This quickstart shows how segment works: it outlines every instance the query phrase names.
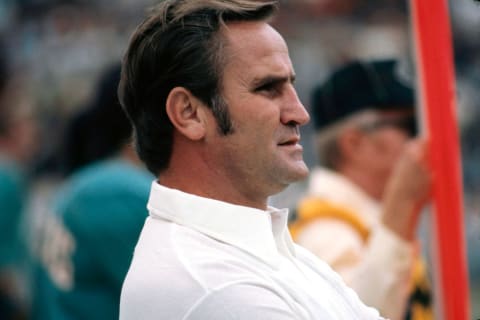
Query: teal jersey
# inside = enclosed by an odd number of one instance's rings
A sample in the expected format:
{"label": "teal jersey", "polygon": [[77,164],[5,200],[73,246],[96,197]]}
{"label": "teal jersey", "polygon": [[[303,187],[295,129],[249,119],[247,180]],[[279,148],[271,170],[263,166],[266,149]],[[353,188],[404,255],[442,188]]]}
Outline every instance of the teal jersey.
{"label": "teal jersey", "polygon": [[33,309],[34,317],[38,319],[89,319],[118,319],[118,312],[121,287],[129,266],[137,240],[147,215],[146,205],[153,176],[144,170],[120,160],[108,160],[91,165],[74,174],[61,189],[44,239],[41,271],[37,270],[36,279],[40,292],[36,293]]}
{"label": "teal jersey", "polygon": [[7,267],[16,267],[22,254],[22,249],[20,233],[20,226],[22,219],[24,203],[26,196],[26,186],[23,174],[20,171],[14,164],[0,159],[0,269]]}
{"label": "teal jersey", "polygon": [[24,228],[25,219],[24,214],[25,201],[27,198],[27,185],[24,174],[19,167],[5,158],[0,158],[0,281],[4,284],[0,289],[0,319],[13,319],[21,316],[24,312],[25,297],[23,293],[24,283],[27,279],[27,259],[26,236]]}

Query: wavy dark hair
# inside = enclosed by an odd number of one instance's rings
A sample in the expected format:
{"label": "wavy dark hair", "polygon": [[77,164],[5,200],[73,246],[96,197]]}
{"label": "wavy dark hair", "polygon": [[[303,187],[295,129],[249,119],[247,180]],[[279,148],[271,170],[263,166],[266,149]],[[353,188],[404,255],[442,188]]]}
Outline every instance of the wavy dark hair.
{"label": "wavy dark hair", "polygon": [[133,125],[136,148],[139,156],[153,174],[157,175],[168,167],[172,148],[173,126],[167,115],[165,107],[167,96],[174,87],[184,87],[200,100],[211,108],[221,133],[227,134],[233,129],[226,104],[221,95],[222,72],[225,62],[225,40],[218,31],[222,25],[234,21],[265,21],[273,15],[276,7],[276,1],[235,0],[165,0],[152,10],[150,14],[138,27],[132,37],[123,61],[122,73],[118,93],[123,107]]}

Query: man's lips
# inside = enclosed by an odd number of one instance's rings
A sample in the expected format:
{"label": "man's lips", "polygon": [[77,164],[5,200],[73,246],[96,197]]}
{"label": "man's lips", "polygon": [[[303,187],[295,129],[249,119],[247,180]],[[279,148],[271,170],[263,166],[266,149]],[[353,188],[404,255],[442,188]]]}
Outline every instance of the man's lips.
{"label": "man's lips", "polygon": [[298,136],[283,140],[279,143],[277,144],[280,146],[286,146],[297,145],[300,141],[300,137]]}

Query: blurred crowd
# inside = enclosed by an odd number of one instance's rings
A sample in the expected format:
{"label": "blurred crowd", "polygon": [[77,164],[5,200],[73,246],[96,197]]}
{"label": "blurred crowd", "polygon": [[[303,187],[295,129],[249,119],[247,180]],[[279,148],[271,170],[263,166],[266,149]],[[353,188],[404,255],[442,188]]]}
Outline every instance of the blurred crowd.
{"label": "blurred crowd", "polygon": [[[8,103],[15,111],[7,115],[0,110],[0,136],[5,131],[2,126],[7,116],[12,139],[9,150],[13,150],[9,160],[13,164],[22,199],[18,199],[22,216],[13,218],[9,223],[10,227],[0,226],[0,239],[18,224],[18,243],[5,249],[2,243],[0,263],[10,266],[7,278],[14,279],[13,283],[0,282],[0,286],[16,292],[11,308],[19,305],[28,313],[35,295],[30,260],[31,253],[38,250],[38,236],[54,199],[62,184],[81,164],[72,164],[73,153],[80,148],[79,140],[71,139],[71,122],[79,113],[87,109],[98,96],[100,78],[107,68],[120,62],[133,27],[140,22],[145,10],[156,1],[150,0],[93,1],[89,0],[0,0],[0,48],[7,64],[0,74],[7,74],[5,83],[0,83],[3,88],[2,103]],[[408,1],[402,0],[283,0],[279,14],[274,24],[287,41],[297,76],[296,86],[299,95],[308,110],[311,90],[338,66],[354,59],[395,58],[401,60],[403,77],[408,81],[415,82],[412,39]],[[480,218],[480,127],[477,123],[480,118],[480,44],[477,37],[480,26],[480,7],[474,0],[451,0],[450,5],[457,85],[458,119],[461,136],[465,213],[473,315],[480,314]],[[300,183],[291,186],[279,196],[273,197],[272,202],[279,206],[293,207],[306,186]],[[306,163],[312,167],[317,159],[310,140],[313,133],[312,125],[307,125],[302,133]],[[96,140],[103,131],[88,127],[90,131],[87,139]],[[425,221],[421,236],[428,243],[429,221]],[[6,157],[0,148],[0,160]]]}

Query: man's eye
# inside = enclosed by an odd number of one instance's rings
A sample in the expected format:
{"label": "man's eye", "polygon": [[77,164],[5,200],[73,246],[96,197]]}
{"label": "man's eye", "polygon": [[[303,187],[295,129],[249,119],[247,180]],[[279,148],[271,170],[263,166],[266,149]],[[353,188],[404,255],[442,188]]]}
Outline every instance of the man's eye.
{"label": "man's eye", "polygon": [[256,89],[257,92],[277,93],[280,91],[278,84],[274,83],[268,83],[261,86]]}

